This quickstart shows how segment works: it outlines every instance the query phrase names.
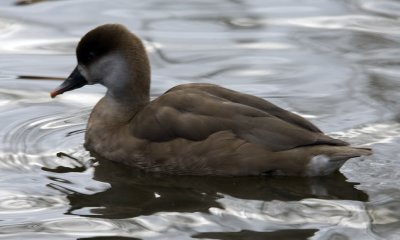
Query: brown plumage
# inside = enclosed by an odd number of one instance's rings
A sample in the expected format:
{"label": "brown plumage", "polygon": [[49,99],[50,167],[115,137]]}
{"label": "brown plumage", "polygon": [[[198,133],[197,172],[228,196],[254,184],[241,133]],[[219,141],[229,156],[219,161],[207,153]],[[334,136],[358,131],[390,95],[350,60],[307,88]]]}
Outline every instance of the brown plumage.
{"label": "brown plumage", "polygon": [[349,147],[347,142],[329,137],[308,121],[300,116],[282,109],[263,99],[210,84],[187,84],[174,87],[153,101],[149,101],[150,67],[145,50],[140,40],[123,26],[115,24],[108,24],[96,28],[85,35],[77,46],[78,66],[67,80],[51,93],[52,97],[87,84],[99,83],[107,87],[107,93],[97,104],[91,113],[85,138],[85,145],[88,149],[105,158],[149,171],[193,175],[257,175],[266,173],[288,175],[326,175],[338,169],[347,159],[373,153],[370,149]]}

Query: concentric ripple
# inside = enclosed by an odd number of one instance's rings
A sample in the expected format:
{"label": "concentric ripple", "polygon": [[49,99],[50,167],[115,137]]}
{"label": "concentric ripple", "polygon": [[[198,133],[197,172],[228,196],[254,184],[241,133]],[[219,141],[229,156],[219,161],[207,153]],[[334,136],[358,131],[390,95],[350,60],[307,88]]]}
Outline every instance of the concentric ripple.
{"label": "concentric ripple", "polygon": [[64,206],[66,204],[66,200],[62,197],[58,196],[40,196],[30,195],[14,194],[11,192],[0,191],[0,216],[4,214],[17,214],[19,213],[26,214],[30,212],[44,211],[52,208]]}
{"label": "concentric ripple", "polygon": [[0,226],[0,234],[11,234],[17,230],[15,229],[20,229],[18,233],[36,233],[34,232],[45,233],[71,234],[84,236],[91,233],[92,234],[96,233],[99,235],[104,235],[117,234],[120,232],[118,226],[110,221],[98,219],[92,219],[76,217],[68,217],[64,218],[56,219],[51,219],[41,222],[39,221],[25,224]]}
{"label": "concentric ripple", "polygon": [[31,168],[29,166],[35,165],[44,166],[53,166],[61,163],[62,159],[56,158],[56,153],[60,151],[67,152],[73,150],[75,153],[77,149],[82,149],[83,137],[89,111],[89,109],[77,109],[60,113],[58,105],[51,105],[39,103],[27,104],[21,103],[26,107],[8,108],[0,113],[0,116],[7,124],[0,129],[0,139],[3,143],[0,147],[0,155],[2,158],[0,165],[3,167]]}
{"label": "concentric ripple", "polygon": [[[4,150],[7,152],[21,152],[29,154],[45,153],[51,150],[53,153],[55,149],[64,149],[67,147],[77,143],[77,139],[71,139],[78,133],[82,133],[85,128],[88,112],[89,111],[84,111],[72,112],[67,114],[63,113],[24,119],[12,123],[7,128],[3,128],[3,139],[7,144]],[[17,114],[13,110],[12,115]],[[83,139],[81,135],[79,139]]]}

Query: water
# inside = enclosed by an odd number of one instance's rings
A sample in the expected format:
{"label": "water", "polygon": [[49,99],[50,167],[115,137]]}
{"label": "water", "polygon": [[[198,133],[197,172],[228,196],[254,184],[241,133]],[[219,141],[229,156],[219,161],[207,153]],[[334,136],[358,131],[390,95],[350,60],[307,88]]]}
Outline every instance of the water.
{"label": "water", "polygon": [[[400,3],[396,1],[351,0],[327,1],[263,0],[181,1],[177,0],[117,1],[25,1],[5,0],[0,3],[0,207],[0,239],[268,239],[400,239],[400,151],[398,147],[400,143],[400,59]],[[376,153],[371,157],[350,160],[335,175],[319,178],[265,177],[224,178],[212,177],[179,177],[145,174],[108,161],[92,158],[82,147],[85,125],[92,107],[105,91],[99,86],[89,86],[51,100],[48,92],[73,70],[75,63],[74,49],[80,37],[95,26],[112,22],[124,23],[145,41],[151,60],[153,73],[152,96],[156,97],[174,85],[190,82],[209,82],[263,97],[281,106],[305,116],[328,133],[357,145],[363,144],[372,147]]]}

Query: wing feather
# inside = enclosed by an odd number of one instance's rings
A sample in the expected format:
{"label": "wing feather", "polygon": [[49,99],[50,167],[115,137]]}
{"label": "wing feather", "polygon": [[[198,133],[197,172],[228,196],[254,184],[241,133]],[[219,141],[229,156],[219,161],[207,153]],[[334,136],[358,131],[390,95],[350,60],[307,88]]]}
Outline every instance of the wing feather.
{"label": "wing feather", "polygon": [[137,137],[156,142],[161,142],[178,138],[182,138],[194,141],[204,140],[212,134],[221,131],[230,130],[238,137],[252,143],[260,145],[271,151],[279,151],[291,149],[300,146],[321,144],[338,145],[346,145],[348,144],[325,135],[311,123],[299,116],[282,109],[263,99],[219,87],[215,85],[203,84],[181,85],[170,90],[152,102],[134,118],[141,124],[132,124],[133,131]]}

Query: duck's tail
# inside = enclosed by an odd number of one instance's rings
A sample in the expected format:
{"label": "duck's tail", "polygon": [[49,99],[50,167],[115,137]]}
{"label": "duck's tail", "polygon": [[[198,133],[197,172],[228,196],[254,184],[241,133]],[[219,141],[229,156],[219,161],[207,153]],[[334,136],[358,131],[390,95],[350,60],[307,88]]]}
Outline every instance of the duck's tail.
{"label": "duck's tail", "polygon": [[342,146],[340,147],[338,147],[338,149],[330,154],[329,155],[331,161],[340,161],[347,160],[351,158],[363,156],[367,156],[372,155],[373,152],[371,148],[358,147]]}
{"label": "duck's tail", "polygon": [[332,146],[326,145],[324,146],[319,146],[313,149],[310,160],[304,170],[303,175],[308,176],[322,176],[330,174],[340,168],[348,159],[363,156],[367,156],[372,154],[372,149],[368,148],[361,147],[339,146]]}

